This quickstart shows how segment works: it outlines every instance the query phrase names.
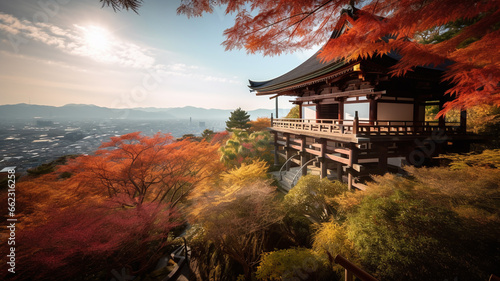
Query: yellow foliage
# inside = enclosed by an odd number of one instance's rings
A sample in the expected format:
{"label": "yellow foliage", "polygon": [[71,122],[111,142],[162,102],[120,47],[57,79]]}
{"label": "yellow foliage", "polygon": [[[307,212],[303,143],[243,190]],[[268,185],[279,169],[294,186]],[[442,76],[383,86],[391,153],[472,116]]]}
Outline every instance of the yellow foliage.
{"label": "yellow foliage", "polygon": [[[348,237],[345,225],[341,225],[334,221],[324,223],[320,224],[313,238],[313,250],[322,256],[323,259],[328,259],[328,254],[333,257],[339,254],[346,258],[352,262],[359,264],[359,259],[354,248],[354,244]],[[339,271],[343,269],[340,265],[334,265],[334,270]]]}

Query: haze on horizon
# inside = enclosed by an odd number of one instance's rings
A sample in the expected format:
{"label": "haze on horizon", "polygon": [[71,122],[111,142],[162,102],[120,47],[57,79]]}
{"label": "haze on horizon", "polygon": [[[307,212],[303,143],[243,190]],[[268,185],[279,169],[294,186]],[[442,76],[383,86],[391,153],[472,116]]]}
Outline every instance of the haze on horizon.
{"label": "haze on horizon", "polygon": [[[257,97],[248,90],[248,80],[267,80],[283,74],[307,59],[315,50],[295,54],[264,58],[261,54],[249,55],[242,51],[226,52],[221,44],[223,30],[232,25],[233,17],[224,15],[221,9],[200,18],[188,19],[175,13],[180,1],[146,1],[138,15],[131,11],[114,12],[110,7],[102,7],[98,1],[82,1],[60,0],[34,2],[21,0],[0,2],[0,60],[3,66],[0,70],[0,104],[16,104],[21,103],[58,106],[69,104],[90,104],[111,108],[155,107],[160,108],[192,106],[204,108],[233,109],[240,107],[246,110],[262,108],[274,108],[276,102],[265,97]],[[279,108],[288,108],[292,106],[285,97],[279,100]]]}

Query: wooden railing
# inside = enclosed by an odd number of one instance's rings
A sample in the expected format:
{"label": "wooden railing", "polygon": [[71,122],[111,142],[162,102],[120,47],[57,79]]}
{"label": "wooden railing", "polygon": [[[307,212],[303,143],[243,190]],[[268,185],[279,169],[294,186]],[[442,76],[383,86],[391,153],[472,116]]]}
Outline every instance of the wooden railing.
{"label": "wooden railing", "polygon": [[361,280],[362,281],[377,281],[377,279],[372,276],[368,273],[363,270],[340,255],[337,255],[334,260],[334,262],[342,266],[345,270],[345,281],[352,281],[354,280],[354,276]]}
{"label": "wooden railing", "polygon": [[352,135],[356,136],[413,135],[423,135],[430,134],[435,131],[440,130],[448,134],[461,134],[465,133],[459,122],[448,122],[440,126],[439,121],[405,121],[383,120],[372,121],[364,120],[314,119],[298,119],[289,118],[285,119],[272,119],[272,127],[320,133],[332,134],[342,136]]}

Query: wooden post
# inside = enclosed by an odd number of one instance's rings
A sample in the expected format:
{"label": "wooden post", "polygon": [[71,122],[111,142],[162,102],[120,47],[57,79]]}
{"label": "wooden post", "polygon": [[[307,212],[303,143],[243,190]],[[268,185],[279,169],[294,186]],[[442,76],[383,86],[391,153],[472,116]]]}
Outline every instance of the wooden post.
{"label": "wooden post", "polygon": [[338,110],[338,114],[339,124],[343,124],[344,114],[344,103],[342,98],[339,98]]}
{"label": "wooden post", "polygon": [[460,129],[461,133],[465,134],[467,131],[467,114],[466,110],[461,110],[460,115]]}
{"label": "wooden post", "polygon": [[[438,120],[438,124],[439,128],[444,130],[446,125],[445,124],[445,117],[442,115],[441,115]],[[442,110],[444,106],[444,101],[442,97],[439,102],[439,111],[441,111]]]}
{"label": "wooden post", "polygon": [[370,112],[369,113],[369,117],[370,125],[374,125],[374,121],[378,120],[377,119],[377,102],[373,96],[370,100],[369,98],[370,109],[369,107]]}
{"label": "wooden post", "polygon": [[338,162],[337,163],[337,180],[341,182],[343,182],[343,180],[342,175],[343,177],[342,163]]}
{"label": "wooden post", "polygon": [[[303,167],[308,161],[308,155],[306,151],[305,152],[306,142],[306,138],[305,136],[301,136],[301,153],[300,151],[301,167]],[[303,170],[302,168],[302,174],[303,176],[307,175],[307,169],[305,166]]]}
{"label": "wooden post", "polygon": [[346,269],[345,270],[345,281],[354,281],[353,276],[353,274],[349,271]]}
{"label": "wooden post", "polygon": [[[288,160],[292,155],[292,150],[289,145],[290,145],[290,134],[286,133],[284,134],[285,138],[285,149],[286,159]],[[286,171],[289,171],[290,169],[291,161],[287,162],[286,167],[285,166]]]}
{"label": "wooden post", "polygon": [[320,143],[321,145],[320,150],[321,148],[320,167],[320,175],[321,179],[326,178],[327,176],[327,166],[325,154],[326,154],[326,149],[327,143],[326,139],[320,139]]}
{"label": "wooden post", "polygon": [[273,127],[273,123],[274,119],[273,121],[274,117],[273,119],[273,113],[271,113],[271,127]]}
{"label": "wooden post", "polygon": [[299,119],[302,119],[303,117],[302,106],[302,102],[300,102],[297,104],[299,108]]}
{"label": "wooden post", "polygon": [[276,110],[275,108],[276,112],[276,118],[280,118],[278,116],[278,94],[275,99],[276,99],[275,104]]}
{"label": "wooden post", "polygon": [[[346,272],[346,280],[352,281],[353,277],[353,275],[363,281],[378,281],[374,277],[346,259],[340,255],[338,255],[334,258],[334,262],[340,265],[345,268]],[[347,279],[348,273],[347,275],[348,271],[351,279]]]}
{"label": "wooden post", "polygon": [[386,173],[388,169],[388,150],[387,145],[381,144],[382,143],[377,143],[372,145],[376,146],[375,147],[375,150],[378,154],[378,167],[382,174]]}
{"label": "wooden post", "polygon": [[279,166],[280,166],[279,162],[278,149],[279,151],[278,138],[278,132],[273,132],[274,134],[274,166],[278,167]]}
{"label": "wooden post", "polygon": [[348,171],[348,188],[349,190],[353,190],[354,172],[353,166],[358,163],[358,148],[357,148],[355,143],[350,143],[350,151],[351,149],[349,163],[350,163]]}
{"label": "wooden post", "polygon": [[356,135],[359,133],[359,122],[358,111],[355,111],[355,115],[353,123],[353,134]]}

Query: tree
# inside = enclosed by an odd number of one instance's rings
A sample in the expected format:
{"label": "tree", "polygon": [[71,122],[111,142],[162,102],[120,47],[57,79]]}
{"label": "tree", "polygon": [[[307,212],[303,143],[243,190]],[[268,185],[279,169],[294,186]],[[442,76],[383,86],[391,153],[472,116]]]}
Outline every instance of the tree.
{"label": "tree", "polygon": [[337,181],[333,182],[325,178],[321,180],[318,176],[308,175],[300,178],[296,185],[285,196],[283,203],[285,207],[289,212],[293,212],[304,215],[316,222],[327,222],[332,216],[336,214],[336,204],[333,200],[333,198],[347,191],[346,185]]}
{"label": "tree", "polygon": [[220,149],[221,154],[221,161],[229,167],[238,166],[245,164],[249,164],[258,158],[264,160],[271,165],[273,158],[271,152],[271,146],[270,141],[271,137],[269,131],[262,131],[249,134],[247,131],[234,130],[232,135]]}
{"label": "tree", "polygon": [[50,220],[45,223],[32,228],[26,228],[18,232],[16,241],[18,245],[16,267],[27,269],[17,273],[12,280],[110,280],[113,276],[113,270],[120,272],[126,271],[128,276],[136,276],[154,269],[157,260],[164,256],[166,247],[173,242],[168,236],[171,229],[180,223],[176,220],[178,216],[171,210],[167,204],[159,203],[147,203],[131,208],[122,208],[109,200],[98,204],[73,205],[65,209],[51,209],[55,213]]}
{"label": "tree", "polygon": [[299,105],[295,105],[295,106],[291,108],[289,112],[286,116],[285,118],[297,118],[301,117],[299,115],[300,107]]}
{"label": "tree", "polygon": [[[413,168],[408,169],[413,178],[405,178],[391,174],[375,177],[375,183],[370,183],[366,191],[347,194],[346,198],[340,198],[340,208],[346,215],[346,219],[342,226],[347,234],[346,245],[352,244],[362,267],[382,280],[428,280],[457,278],[467,280],[477,280],[486,279],[489,274],[499,272],[496,266],[500,259],[497,250],[500,245],[500,240],[494,233],[498,233],[500,224],[498,204],[500,171],[496,168],[474,167],[465,167],[459,170],[451,170],[447,168]],[[328,243],[328,239],[322,238],[321,240],[315,239],[315,247]],[[329,241],[337,240],[333,235]]]}
{"label": "tree", "polygon": [[281,220],[275,200],[275,188],[270,186],[266,177],[267,168],[264,162],[260,161],[234,169],[213,183],[212,192],[207,196],[200,196],[194,200],[198,203],[192,209],[191,223],[202,226],[204,238],[214,243],[221,251],[239,264],[243,269],[245,280],[251,280],[252,273],[259,261],[261,253],[266,250],[266,245],[269,238],[270,228]]}
{"label": "tree", "polygon": [[188,139],[175,142],[171,136],[158,134],[152,137],[142,136],[137,132],[117,137],[113,137],[110,142],[104,143],[94,155],[83,156],[76,159],[68,165],[58,170],[60,172],[70,172],[75,175],[70,179],[82,186],[92,187],[97,192],[104,193],[111,197],[121,200],[123,204],[132,205],[148,202],[168,202],[174,207],[182,200],[201,182],[217,174],[221,167],[218,158],[218,150],[219,146],[210,144],[205,141],[192,142]]}
{"label": "tree", "polygon": [[270,118],[264,117],[260,117],[253,121],[249,121],[250,127],[248,131],[251,133],[268,130],[266,129],[269,127],[271,127],[271,122]]}
{"label": "tree", "polygon": [[205,129],[202,133],[201,137],[207,141],[211,141],[212,137],[216,134],[215,133],[214,131],[209,129]]}
{"label": "tree", "polygon": [[328,268],[324,260],[320,259],[317,253],[309,249],[303,248],[292,248],[282,250],[264,253],[261,261],[257,269],[256,276],[262,280],[335,280],[331,274],[328,274]]}
{"label": "tree", "polygon": [[226,121],[226,130],[230,132],[232,132],[234,129],[245,130],[249,129],[251,125],[249,124],[250,120],[250,115],[245,111],[238,107],[235,111],[231,112],[231,116],[230,116],[228,121]]}
{"label": "tree", "polygon": [[[227,50],[244,48],[250,53],[261,52],[265,55],[274,55],[317,46],[326,42],[337,25],[349,18],[351,23],[348,30],[337,38],[331,38],[321,51],[321,56],[326,62],[335,59],[354,60],[388,53],[396,49],[402,57],[393,70],[393,75],[402,75],[418,66],[429,65],[440,65],[446,62],[455,62],[446,69],[444,79],[453,83],[453,87],[446,93],[456,96],[456,100],[446,103],[441,115],[453,108],[467,108],[480,104],[489,104],[500,105],[499,85],[500,77],[500,55],[496,48],[500,43],[500,32],[498,28],[500,13],[498,2],[478,0],[465,1],[447,0],[410,0],[406,1],[372,0],[264,1],[260,0],[246,1],[217,0],[212,1],[186,0],[178,7],[178,13],[193,17],[213,12],[215,6],[224,6],[227,14],[236,13],[234,26],[224,32],[226,39],[223,43]],[[438,41],[424,42],[416,40],[422,38],[422,34],[431,30],[440,34],[450,31],[450,24],[460,21],[467,22],[458,26],[459,32],[452,32]],[[104,4],[136,10],[143,0],[101,0]],[[447,26],[449,27],[436,31],[436,27]]]}

